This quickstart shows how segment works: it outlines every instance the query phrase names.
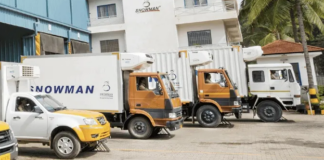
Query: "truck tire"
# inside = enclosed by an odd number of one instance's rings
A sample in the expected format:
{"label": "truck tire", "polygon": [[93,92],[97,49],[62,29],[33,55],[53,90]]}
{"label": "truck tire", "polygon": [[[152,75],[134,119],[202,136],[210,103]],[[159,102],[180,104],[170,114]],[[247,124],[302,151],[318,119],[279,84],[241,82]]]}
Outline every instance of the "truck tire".
{"label": "truck tire", "polygon": [[241,119],[242,117],[242,112],[238,112],[240,113],[235,113],[236,120],[237,119]]}
{"label": "truck tire", "polygon": [[273,101],[264,101],[259,104],[258,103],[257,110],[257,114],[260,119],[264,122],[278,122],[282,116],[282,110],[279,104]]}
{"label": "truck tire", "polygon": [[73,133],[65,131],[61,132],[56,135],[55,136],[53,140],[53,148],[56,155],[61,159],[72,159],[76,157],[80,153],[81,149],[81,145],[79,140]]}
{"label": "truck tire", "polygon": [[136,117],[132,119],[131,120],[128,125],[128,130],[131,135],[133,138],[142,139],[147,139],[152,135],[153,129],[152,125],[151,124],[146,118],[140,117]]}
{"label": "truck tire", "polygon": [[217,127],[221,122],[221,114],[214,106],[208,105],[204,105],[199,108],[196,114],[197,119],[199,123],[202,127],[209,127],[207,128]]}

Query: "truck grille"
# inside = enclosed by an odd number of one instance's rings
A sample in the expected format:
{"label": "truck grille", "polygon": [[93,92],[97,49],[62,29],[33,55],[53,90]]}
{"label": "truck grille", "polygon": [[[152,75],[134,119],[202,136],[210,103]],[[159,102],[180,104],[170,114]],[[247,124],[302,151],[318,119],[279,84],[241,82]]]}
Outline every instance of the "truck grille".
{"label": "truck grille", "polygon": [[0,149],[0,154],[2,154],[7,153],[13,151],[13,146],[10,147],[2,149]]}
{"label": "truck grille", "polygon": [[104,117],[98,117],[97,119],[101,125],[105,125],[107,123]]}
{"label": "truck grille", "polygon": [[182,111],[178,111],[177,113],[176,111],[176,117],[181,117],[182,115]]}
{"label": "truck grille", "polygon": [[7,142],[11,140],[10,135],[10,131],[8,130],[4,131],[1,131],[0,134],[0,144]]}

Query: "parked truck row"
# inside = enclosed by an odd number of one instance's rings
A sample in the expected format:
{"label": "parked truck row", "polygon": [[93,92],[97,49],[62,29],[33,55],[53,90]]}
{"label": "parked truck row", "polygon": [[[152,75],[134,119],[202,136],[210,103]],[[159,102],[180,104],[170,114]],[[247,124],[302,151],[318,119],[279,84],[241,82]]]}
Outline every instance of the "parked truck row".
{"label": "parked truck row", "polygon": [[[74,158],[82,151],[93,150],[102,144],[108,149],[105,142],[110,135],[110,127],[117,127],[128,131],[133,138],[146,139],[159,133],[162,129],[166,128],[173,131],[181,128],[185,119],[191,119],[194,124],[197,120],[202,127],[216,127],[225,120],[224,115],[233,114],[238,118],[242,118],[242,112],[248,112],[252,110],[262,120],[266,122],[278,122],[282,116],[282,110],[295,107],[300,104],[300,88],[297,82],[291,64],[250,65],[246,68],[244,60],[249,61],[253,60],[262,52],[259,47],[249,48],[241,51],[234,47],[227,47],[223,48],[211,48],[207,50],[187,50],[178,52],[160,53],[85,54],[50,56],[36,56],[22,57],[22,64],[16,63],[1,62],[1,120],[7,123],[0,124],[0,150],[2,146],[11,148],[3,155],[12,159],[17,158],[18,143],[41,143],[50,147],[60,159]],[[5,142],[1,142],[2,133],[6,137],[11,137]]]}
{"label": "parked truck row", "polygon": [[196,50],[175,52],[159,53],[155,53],[151,54],[154,58],[163,60],[157,60],[153,67],[149,68],[144,71],[157,72],[157,71],[168,72],[180,96],[183,106],[183,113],[184,119],[191,118],[193,123],[197,120],[202,127],[217,127],[223,121],[226,114],[235,114],[236,118],[241,118],[241,112],[250,112],[250,108],[263,122],[278,122],[282,116],[282,109],[286,110],[300,105],[300,87],[294,74],[292,66],[288,64],[248,65],[247,69],[244,60],[248,61],[252,61],[263,54],[261,47],[255,47],[244,49],[240,51],[235,47],[221,47],[219,48],[211,48],[204,50]]}

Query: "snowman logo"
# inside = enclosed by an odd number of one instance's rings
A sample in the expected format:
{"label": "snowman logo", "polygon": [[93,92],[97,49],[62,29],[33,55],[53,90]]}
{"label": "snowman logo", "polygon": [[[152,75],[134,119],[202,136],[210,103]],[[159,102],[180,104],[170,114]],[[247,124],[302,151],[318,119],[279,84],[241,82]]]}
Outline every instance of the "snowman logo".
{"label": "snowman logo", "polygon": [[107,81],[105,81],[103,86],[103,90],[107,92],[111,90],[110,89],[109,82]]}
{"label": "snowman logo", "polygon": [[145,0],[143,4],[143,6],[147,8],[150,7],[150,2],[147,0]]}
{"label": "snowman logo", "polygon": [[174,70],[169,71],[171,72],[169,75],[172,81],[176,80],[177,77],[175,73],[174,74]]}

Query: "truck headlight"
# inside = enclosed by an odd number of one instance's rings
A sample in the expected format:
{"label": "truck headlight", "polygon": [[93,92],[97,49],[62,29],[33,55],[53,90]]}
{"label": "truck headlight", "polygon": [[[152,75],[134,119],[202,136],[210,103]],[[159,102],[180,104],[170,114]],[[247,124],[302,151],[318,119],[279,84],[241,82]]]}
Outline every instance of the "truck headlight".
{"label": "truck headlight", "polygon": [[234,101],[234,105],[240,105],[238,101]]}
{"label": "truck headlight", "polygon": [[10,137],[12,141],[14,138],[14,133],[12,129],[10,129],[9,131],[10,133]]}
{"label": "truck headlight", "polygon": [[176,118],[176,113],[169,113],[169,118]]}
{"label": "truck headlight", "polygon": [[85,118],[84,121],[86,125],[97,125],[98,124],[95,119],[91,118]]}

